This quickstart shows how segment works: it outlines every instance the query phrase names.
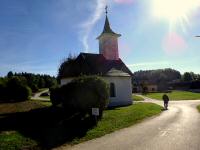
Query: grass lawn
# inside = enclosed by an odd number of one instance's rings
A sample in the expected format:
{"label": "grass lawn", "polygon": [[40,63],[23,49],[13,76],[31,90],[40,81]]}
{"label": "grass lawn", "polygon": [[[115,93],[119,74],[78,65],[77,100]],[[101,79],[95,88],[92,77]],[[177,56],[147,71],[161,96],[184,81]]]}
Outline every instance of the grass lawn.
{"label": "grass lawn", "polygon": [[0,149],[3,150],[17,150],[28,149],[32,147],[36,147],[37,146],[37,142],[29,138],[25,137],[18,132],[16,131],[7,131],[0,133]]}
{"label": "grass lawn", "polygon": [[[3,128],[3,124],[5,123],[10,116],[15,116],[13,115],[21,114],[37,109],[41,109],[45,108],[50,105],[45,102],[36,101],[30,100],[27,101],[14,103],[0,103],[0,126],[1,124],[0,129],[0,149],[4,150],[9,150],[26,149],[30,149],[33,147],[37,147],[38,143],[34,140],[30,138],[23,135],[16,130],[15,129],[16,127],[12,129],[7,130]],[[19,121],[20,123],[20,120],[17,120],[17,117],[13,117],[13,120]],[[11,120],[11,124],[14,126],[16,125]],[[24,123],[25,127],[27,126]]]}
{"label": "grass lawn", "polygon": [[130,126],[148,117],[161,113],[161,111],[162,107],[156,104],[150,103],[139,103],[126,107],[117,108],[113,110],[106,110],[104,113],[103,119],[100,121],[98,123],[96,127],[88,131],[85,136],[81,138],[77,138],[72,141],[72,144],[74,144],[89,140],[99,137],[117,130],[120,129]]}
{"label": "grass lawn", "polygon": [[[173,101],[174,100],[196,100],[200,99],[200,93],[196,93],[185,91],[172,91],[171,93],[167,93],[167,94],[169,97],[169,99]],[[155,99],[162,100],[162,98],[163,94],[166,94],[164,93],[149,93],[144,95],[150,98]]]}
{"label": "grass lawn", "polygon": [[197,109],[199,110],[200,113],[200,105],[198,107],[197,105]]}
{"label": "grass lawn", "polygon": [[31,101],[35,102],[35,100],[37,104],[38,103],[44,106],[48,106],[46,107],[52,106],[52,104],[50,100],[48,101],[44,101],[36,99],[31,99]]}
{"label": "grass lawn", "polygon": [[0,103],[0,118],[5,114],[13,113],[26,112],[27,112],[34,109],[43,108],[47,106],[50,106],[51,104],[51,102],[45,102],[37,100],[28,100],[28,101],[13,103]]}
{"label": "grass lawn", "polygon": [[39,96],[42,98],[50,99],[50,96]]}
{"label": "grass lawn", "polygon": [[144,101],[144,98],[141,97],[133,94],[132,97],[133,101]]}
{"label": "grass lawn", "polygon": [[42,92],[48,89],[49,88],[42,88],[38,90],[38,92]]}

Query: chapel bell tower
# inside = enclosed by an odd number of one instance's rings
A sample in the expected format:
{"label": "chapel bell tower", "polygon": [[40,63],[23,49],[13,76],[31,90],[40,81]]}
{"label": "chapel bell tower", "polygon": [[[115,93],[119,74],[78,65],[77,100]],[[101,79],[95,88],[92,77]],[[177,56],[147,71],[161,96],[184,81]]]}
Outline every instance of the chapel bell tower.
{"label": "chapel bell tower", "polygon": [[104,57],[109,60],[117,60],[119,59],[118,44],[118,38],[119,36],[120,38],[121,34],[116,34],[118,33],[113,32],[110,26],[107,14],[108,13],[107,10],[107,5],[106,8],[106,15],[104,27],[103,31],[100,36],[97,37],[97,38],[99,41],[99,54],[103,54]]}

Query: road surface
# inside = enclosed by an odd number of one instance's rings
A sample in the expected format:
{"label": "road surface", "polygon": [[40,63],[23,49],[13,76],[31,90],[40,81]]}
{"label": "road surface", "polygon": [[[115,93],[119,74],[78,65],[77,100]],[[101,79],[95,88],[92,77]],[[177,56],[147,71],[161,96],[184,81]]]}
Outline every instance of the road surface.
{"label": "road surface", "polygon": [[36,93],[31,97],[31,99],[36,100],[46,101],[50,101],[50,99],[41,97],[39,96],[43,93],[45,93],[49,91],[49,89],[46,89],[46,90]]}
{"label": "road surface", "polygon": [[[128,128],[123,129],[93,140],[82,143],[74,146],[64,145],[56,149],[63,150],[200,150],[200,114],[195,107],[200,104],[200,100],[196,100],[194,101],[170,101],[169,110],[165,111],[160,115],[146,120],[142,122]],[[153,102],[162,105],[162,102],[150,99],[144,100],[148,102]]]}

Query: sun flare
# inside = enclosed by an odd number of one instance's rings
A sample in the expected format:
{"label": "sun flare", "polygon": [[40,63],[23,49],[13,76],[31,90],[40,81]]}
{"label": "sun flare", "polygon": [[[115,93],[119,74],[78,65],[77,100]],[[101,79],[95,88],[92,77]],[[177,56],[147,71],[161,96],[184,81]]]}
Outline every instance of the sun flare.
{"label": "sun flare", "polygon": [[188,16],[200,6],[200,0],[151,0],[154,2],[152,3],[153,9],[153,16],[160,19],[166,19],[171,24],[176,24],[177,22],[181,22],[181,23],[185,22],[188,23]]}

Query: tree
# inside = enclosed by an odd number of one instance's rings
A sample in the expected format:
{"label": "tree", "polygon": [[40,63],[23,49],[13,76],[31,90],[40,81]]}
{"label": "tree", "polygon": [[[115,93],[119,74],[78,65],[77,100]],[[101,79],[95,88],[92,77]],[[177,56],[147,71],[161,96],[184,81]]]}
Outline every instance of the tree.
{"label": "tree", "polygon": [[10,70],[7,74],[8,79],[9,78],[13,77],[13,72],[11,71]]}
{"label": "tree", "polygon": [[70,69],[72,69],[74,68],[71,68],[71,64],[72,66],[73,62],[74,64],[77,57],[75,56],[71,56],[73,55],[69,54],[68,58],[64,59],[60,66],[58,70],[58,77],[57,77],[59,81],[62,76],[63,76],[64,72]]}
{"label": "tree", "polygon": [[183,81],[192,81],[193,79],[192,74],[190,72],[186,72],[184,73],[182,79],[183,77]]}
{"label": "tree", "polygon": [[40,88],[44,88],[45,86],[45,82],[44,78],[40,78],[39,80],[38,87]]}

